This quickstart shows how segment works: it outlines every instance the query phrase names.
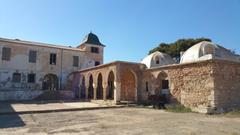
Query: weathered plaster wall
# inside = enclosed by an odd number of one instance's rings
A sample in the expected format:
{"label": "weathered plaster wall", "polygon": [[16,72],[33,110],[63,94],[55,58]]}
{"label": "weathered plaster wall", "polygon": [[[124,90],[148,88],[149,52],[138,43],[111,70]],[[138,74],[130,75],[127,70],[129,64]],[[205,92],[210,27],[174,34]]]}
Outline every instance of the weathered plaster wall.
{"label": "weathered plaster wall", "polygon": [[[2,60],[2,55],[0,55],[0,91],[3,90],[6,92],[5,90],[42,90],[42,83],[45,75],[50,74],[55,74],[58,78],[59,89],[67,90],[66,84],[67,86],[68,75],[74,71],[94,66],[94,61],[100,61],[102,64],[103,54],[103,47],[100,54],[94,54],[90,52],[86,52],[78,49],[65,49],[54,47],[49,46],[31,45],[22,43],[8,42],[4,41],[0,41],[0,54],[2,54],[2,48],[5,47],[11,48],[11,57],[9,61]],[[36,63],[29,63],[29,50],[37,51],[37,56]],[[21,83],[13,83],[12,80],[13,73],[17,73],[16,72],[21,74]],[[56,53],[57,59],[56,65],[50,65],[49,61],[50,57],[50,53]],[[29,73],[34,73],[36,78],[35,79],[35,83],[27,83],[27,77]],[[79,56],[79,67],[73,67],[73,56]]]}
{"label": "weathered plaster wall", "polygon": [[43,93],[43,91],[41,90],[13,90],[15,91],[11,90],[13,91],[5,90],[0,90],[0,101],[13,100],[28,100],[33,99],[37,97]]}

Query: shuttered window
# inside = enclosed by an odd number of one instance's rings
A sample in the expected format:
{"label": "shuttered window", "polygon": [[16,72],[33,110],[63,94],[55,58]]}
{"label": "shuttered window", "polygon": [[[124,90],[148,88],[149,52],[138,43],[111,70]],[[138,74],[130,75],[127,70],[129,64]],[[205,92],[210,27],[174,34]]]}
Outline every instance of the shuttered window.
{"label": "shuttered window", "polygon": [[99,48],[95,47],[91,47],[91,52],[94,53],[99,53]]}
{"label": "shuttered window", "polygon": [[50,56],[50,64],[52,65],[56,65],[56,54],[55,53],[51,53]]}
{"label": "shuttered window", "polygon": [[74,67],[78,67],[79,65],[79,56],[73,56],[73,65]]}
{"label": "shuttered window", "polygon": [[11,48],[3,47],[2,50],[2,60],[10,61],[11,53]]}
{"label": "shuttered window", "polygon": [[35,74],[28,74],[28,83],[35,83]]}
{"label": "shuttered window", "polygon": [[36,51],[30,51],[29,54],[29,62],[32,63],[36,63],[37,53]]}

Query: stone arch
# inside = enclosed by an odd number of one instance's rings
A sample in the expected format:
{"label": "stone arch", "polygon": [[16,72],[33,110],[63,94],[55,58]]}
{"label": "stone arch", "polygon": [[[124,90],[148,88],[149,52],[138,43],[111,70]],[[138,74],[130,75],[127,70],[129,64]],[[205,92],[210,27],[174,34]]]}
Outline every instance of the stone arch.
{"label": "stone arch", "polygon": [[97,96],[96,95],[97,99],[103,99],[103,78],[101,73],[99,73],[97,79],[97,94],[96,92]]}
{"label": "stone arch", "polygon": [[80,97],[81,99],[85,99],[86,95],[86,89],[85,80],[85,76],[82,76],[82,78],[80,84]]}
{"label": "stone arch", "polygon": [[137,83],[137,79],[136,75],[132,70],[128,69],[122,72],[121,79],[121,97],[120,99],[124,101],[136,101]]}
{"label": "stone arch", "polygon": [[113,100],[114,98],[114,93],[115,85],[114,87],[115,76],[112,70],[111,70],[108,75],[107,82],[107,93],[106,91],[107,95],[106,94],[107,98],[108,99]]}
{"label": "stone arch", "polygon": [[89,99],[93,99],[94,95],[93,97],[94,93],[93,82],[93,77],[91,73],[89,76],[88,83],[89,81],[88,86],[89,84],[88,89],[88,97]]}
{"label": "stone arch", "polygon": [[162,71],[158,74],[157,78],[158,86],[158,94],[170,95],[168,94],[170,94],[169,83],[170,85],[169,81],[169,78],[167,73],[163,71]]}
{"label": "stone arch", "polygon": [[57,75],[53,74],[46,74],[44,77],[42,84],[43,91],[44,90],[58,90],[58,79]]}

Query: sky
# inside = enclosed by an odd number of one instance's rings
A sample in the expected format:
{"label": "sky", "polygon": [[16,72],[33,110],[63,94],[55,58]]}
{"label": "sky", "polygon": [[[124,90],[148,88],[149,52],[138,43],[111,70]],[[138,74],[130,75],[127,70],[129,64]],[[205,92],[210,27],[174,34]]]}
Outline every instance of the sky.
{"label": "sky", "polygon": [[104,55],[104,64],[116,60],[139,62],[148,54],[148,52],[162,42],[170,43],[182,38],[195,38],[204,37],[212,39],[214,43],[220,44],[226,48],[235,50],[238,53],[240,53],[240,0],[37,0],[0,0],[0,37],[4,38],[17,39],[62,45],[71,46],[76,46],[81,43],[85,35],[91,31],[97,35],[102,43],[106,45]]}

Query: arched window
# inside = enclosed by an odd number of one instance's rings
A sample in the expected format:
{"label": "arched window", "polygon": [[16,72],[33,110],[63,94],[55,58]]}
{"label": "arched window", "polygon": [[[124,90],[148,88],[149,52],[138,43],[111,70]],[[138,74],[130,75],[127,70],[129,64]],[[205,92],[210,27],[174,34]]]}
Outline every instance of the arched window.
{"label": "arched window", "polygon": [[156,56],[155,59],[155,63],[158,64],[160,63],[160,60],[158,56]]}
{"label": "arched window", "polygon": [[204,53],[205,55],[209,54],[213,54],[214,52],[214,51],[213,47],[209,46],[205,46],[204,49]]}

